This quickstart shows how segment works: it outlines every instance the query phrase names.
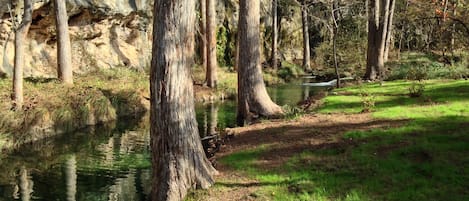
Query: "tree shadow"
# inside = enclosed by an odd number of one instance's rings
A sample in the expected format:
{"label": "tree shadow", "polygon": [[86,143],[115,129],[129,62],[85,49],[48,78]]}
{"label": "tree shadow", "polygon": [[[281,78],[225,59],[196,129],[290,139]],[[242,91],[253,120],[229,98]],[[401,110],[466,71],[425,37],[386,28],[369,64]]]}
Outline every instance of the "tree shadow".
{"label": "tree shadow", "polygon": [[[318,188],[324,190],[323,195],[330,199],[344,199],[351,192],[359,192],[360,197],[372,200],[467,200],[469,196],[466,190],[469,185],[469,178],[466,167],[469,161],[469,136],[466,132],[469,128],[469,118],[460,116],[448,116],[437,118],[421,118],[407,123],[390,121],[385,127],[382,121],[376,121],[349,125],[345,122],[328,126],[292,126],[280,131],[284,128],[271,128],[254,131],[243,134],[243,138],[249,138],[236,143],[253,141],[249,147],[255,147],[261,144],[269,146],[258,153],[252,151],[253,156],[236,157],[242,150],[226,156],[237,160],[230,160],[238,170],[249,170],[260,181],[248,183],[226,182],[219,184],[230,188],[239,187],[264,186],[274,187],[281,191],[286,191],[288,195],[297,198],[305,195],[314,196]],[[362,130],[346,134],[342,135],[345,131],[356,130]],[[393,127],[387,127],[390,123],[394,123]],[[328,140],[331,135],[337,137]],[[373,124],[375,128],[369,129]],[[340,127],[345,129],[336,130]],[[292,133],[288,130],[297,131]]]}

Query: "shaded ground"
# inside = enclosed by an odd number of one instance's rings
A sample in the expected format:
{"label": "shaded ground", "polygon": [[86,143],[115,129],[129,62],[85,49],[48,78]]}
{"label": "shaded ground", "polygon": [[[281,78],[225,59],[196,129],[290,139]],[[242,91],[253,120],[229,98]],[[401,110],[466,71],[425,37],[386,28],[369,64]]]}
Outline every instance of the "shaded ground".
{"label": "shaded ground", "polygon": [[[220,171],[216,185],[209,190],[193,192],[188,200],[339,200],[347,201],[374,200],[400,201],[405,200],[469,200],[469,132],[469,81],[431,80],[419,83],[404,81],[387,82],[382,85],[370,83],[341,89],[323,99],[324,105],[315,110],[321,114],[307,115],[294,121],[266,121],[243,128],[238,128],[228,131],[235,134],[234,138],[229,140],[217,156],[217,167]],[[409,89],[417,84],[426,86],[419,97],[409,97]],[[370,100],[374,102],[370,113],[363,114],[365,102]]]}
{"label": "shaded ground", "polygon": [[[219,153],[217,153],[216,158],[222,158],[237,152],[259,148],[259,146],[268,146],[268,150],[262,152],[254,165],[265,169],[273,170],[280,167],[284,164],[292,157],[307,151],[319,150],[329,148],[336,148],[350,146],[354,146],[355,142],[352,140],[342,138],[345,131],[368,130],[380,128],[385,129],[402,125],[407,120],[382,120],[372,119],[369,113],[362,114],[334,114],[328,115],[318,114],[305,116],[297,120],[286,122],[281,120],[261,123],[241,128],[230,129],[229,132],[235,136],[228,140]],[[220,173],[217,177],[217,187],[203,192],[197,192],[196,200],[264,200],[255,194],[261,185],[265,184],[221,163],[216,163],[216,167]]]}

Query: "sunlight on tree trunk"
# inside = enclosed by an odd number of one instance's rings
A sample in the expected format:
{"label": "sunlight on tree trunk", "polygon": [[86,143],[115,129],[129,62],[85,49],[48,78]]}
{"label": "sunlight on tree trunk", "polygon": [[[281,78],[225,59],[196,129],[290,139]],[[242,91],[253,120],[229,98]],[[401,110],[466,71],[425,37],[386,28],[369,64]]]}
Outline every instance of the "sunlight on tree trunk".
{"label": "sunlight on tree trunk", "polygon": [[156,201],[175,200],[183,200],[189,189],[193,187],[204,188],[210,187],[214,182],[212,175],[217,173],[206,157],[202,147],[195,116],[193,85],[191,78],[192,57],[194,53],[195,0],[156,0],[154,6],[154,19],[152,61],[150,80],[151,98],[151,141],[153,170],[152,177],[152,200]]}
{"label": "sunlight on tree trunk", "polygon": [[372,80],[383,79],[384,69],[384,56],[385,42],[387,31],[387,26],[389,10],[389,0],[369,0],[368,9],[368,38],[367,61],[367,66],[366,73],[364,79],[368,80]]}
{"label": "sunlight on tree trunk", "polygon": [[58,76],[61,81],[66,84],[73,85],[73,73],[71,55],[71,47],[69,34],[68,27],[68,18],[66,9],[66,5],[64,0],[54,0],[54,7],[56,18],[57,47],[58,67]]}
{"label": "sunlight on tree trunk", "polygon": [[272,37],[271,64],[273,69],[277,69],[278,65],[277,54],[278,56],[277,50],[278,52],[278,18],[277,14],[278,6],[278,0],[272,0]]}
{"label": "sunlight on tree trunk", "polygon": [[206,5],[206,0],[200,0],[200,20],[199,24],[200,36],[200,54],[201,64],[203,69],[207,69],[207,44],[206,25],[207,18]]}
{"label": "sunlight on tree trunk", "polygon": [[239,50],[238,83],[238,106],[237,121],[238,125],[244,125],[246,119],[247,119],[249,112],[266,117],[275,117],[281,115],[283,112],[281,108],[272,101],[268,94],[263,80],[260,62],[260,36],[259,32],[260,18],[260,2],[258,1],[241,0],[240,3],[239,26]]}
{"label": "sunlight on tree trunk", "polygon": [[207,52],[207,65],[206,76],[207,86],[211,88],[215,88],[217,84],[217,55],[216,32],[216,0],[206,0],[206,10],[207,14],[206,18],[207,18],[206,24]]}
{"label": "sunlight on tree trunk", "polygon": [[13,84],[13,88],[12,99],[14,103],[14,107],[17,109],[22,109],[24,99],[23,94],[23,72],[25,61],[25,44],[27,37],[28,32],[32,21],[32,0],[24,0],[24,12],[21,24],[19,26],[15,32],[15,56],[14,61]]}
{"label": "sunlight on tree trunk", "polygon": [[387,27],[386,35],[385,40],[384,60],[384,62],[387,62],[389,59],[389,53],[390,49],[394,46],[391,42],[393,41],[393,32],[392,34],[393,28],[393,19],[395,7],[395,1],[397,0],[389,0],[390,2],[390,7],[388,16]]}

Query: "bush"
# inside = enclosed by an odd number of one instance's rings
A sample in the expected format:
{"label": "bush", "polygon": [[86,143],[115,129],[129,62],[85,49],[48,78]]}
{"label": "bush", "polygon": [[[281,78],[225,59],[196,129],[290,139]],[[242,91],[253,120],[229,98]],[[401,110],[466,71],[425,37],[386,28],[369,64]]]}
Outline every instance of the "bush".
{"label": "bush", "polygon": [[361,88],[359,94],[361,99],[362,105],[362,112],[372,112],[375,107],[375,102],[376,98],[375,95]]}
{"label": "bush", "polygon": [[420,97],[422,96],[425,89],[425,84],[422,82],[413,82],[409,88],[408,87],[409,92],[409,96],[412,97]]}

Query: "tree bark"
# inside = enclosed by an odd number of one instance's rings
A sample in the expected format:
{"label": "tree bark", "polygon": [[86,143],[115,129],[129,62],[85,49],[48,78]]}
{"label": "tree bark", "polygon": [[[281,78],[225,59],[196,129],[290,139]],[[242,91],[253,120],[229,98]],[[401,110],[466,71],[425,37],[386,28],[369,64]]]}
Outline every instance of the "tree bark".
{"label": "tree bark", "polygon": [[200,53],[201,64],[204,69],[207,69],[207,43],[206,24],[207,20],[206,3],[207,0],[200,0],[200,25],[199,23],[200,36],[201,40],[200,41]]}
{"label": "tree bark", "polygon": [[57,43],[58,69],[58,76],[61,81],[66,84],[73,85],[73,71],[71,59],[71,47],[69,34],[68,27],[68,18],[66,8],[65,0],[54,0],[54,9],[56,17],[56,23]]}
{"label": "tree bark", "polygon": [[268,94],[263,80],[260,62],[260,34],[259,30],[260,22],[260,1],[240,0],[239,29],[239,49],[241,50],[239,53],[238,80],[238,112],[237,121],[238,125],[243,125],[248,116],[249,112],[266,117],[274,117],[282,114],[283,112],[281,108],[272,101]]}
{"label": "tree bark", "polygon": [[207,67],[206,74],[207,86],[211,88],[216,87],[217,83],[217,57],[216,52],[217,54],[216,33],[216,0],[206,0],[206,4],[207,18],[206,24],[207,46]]}
{"label": "tree bark", "polygon": [[336,87],[339,88],[341,87],[341,83],[339,69],[338,65],[337,52],[337,46],[336,44],[337,40],[338,27],[336,15],[335,10],[337,6],[335,1],[332,1],[331,4],[331,8],[332,14],[331,12],[333,30],[332,35],[333,33],[333,51],[334,61],[334,65],[336,76],[337,81],[336,83]]}
{"label": "tree bark", "polygon": [[364,79],[369,80],[375,80],[383,78],[384,68],[384,57],[385,41],[387,30],[387,26],[389,10],[389,0],[369,0],[368,9],[368,38],[367,61],[367,68],[366,73]]}
{"label": "tree bark", "polygon": [[214,183],[213,176],[216,172],[206,157],[202,147],[195,116],[193,87],[191,79],[191,68],[194,51],[195,0],[156,0],[154,6],[153,45],[150,81],[151,97],[151,114],[150,118],[151,124],[152,172],[152,200],[156,201],[173,200],[183,200],[188,190],[193,187],[202,188],[208,188]]}
{"label": "tree bark", "polygon": [[14,103],[14,107],[17,109],[22,109],[24,99],[23,94],[23,72],[25,60],[25,44],[27,36],[32,20],[32,0],[24,0],[24,12],[21,24],[18,27],[15,32],[15,52],[14,61],[13,84],[13,90],[12,99]]}
{"label": "tree bark", "polygon": [[393,32],[393,19],[395,7],[395,1],[397,0],[389,0],[390,2],[390,7],[388,15],[387,28],[385,42],[384,58],[384,62],[387,62],[389,58],[389,52],[392,46],[393,46],[391,43],[393,35],[392,30]]}
{"label": "tree bark", "polygon": [[277,54],[278,48],[278,19],[277,15],[278,7],[277,0],[272,0],[272,42],[271,61],[272,62],[271,64],[273,69],[277,69],[278,67],[278,62],[277,58],[278,52]]}
{"label": "tree bark", "polygon": [[311,71],[310,60],[310,51],[309,36],[309,32],[308,13],[308,7],[305,5],[301,5],[302,21],[303,41],[303,66],[304,70],[308,72]]}

